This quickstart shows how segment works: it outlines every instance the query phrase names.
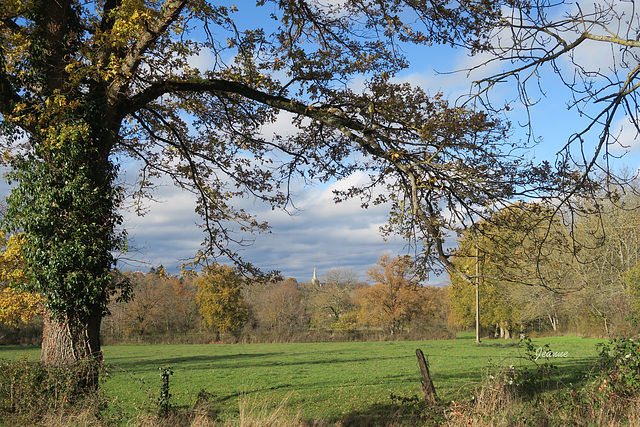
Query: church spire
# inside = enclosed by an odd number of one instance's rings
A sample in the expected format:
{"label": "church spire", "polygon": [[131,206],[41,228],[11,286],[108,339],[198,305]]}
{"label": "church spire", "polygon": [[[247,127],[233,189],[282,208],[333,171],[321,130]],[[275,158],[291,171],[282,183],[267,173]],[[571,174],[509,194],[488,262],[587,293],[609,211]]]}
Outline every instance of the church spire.
{"label": "church spire", "polygon": [[313,278],[312,278],[310,283],[315,286],[320,286],[320,282],[317,278],[316,273],[316,268],[314,268]]}

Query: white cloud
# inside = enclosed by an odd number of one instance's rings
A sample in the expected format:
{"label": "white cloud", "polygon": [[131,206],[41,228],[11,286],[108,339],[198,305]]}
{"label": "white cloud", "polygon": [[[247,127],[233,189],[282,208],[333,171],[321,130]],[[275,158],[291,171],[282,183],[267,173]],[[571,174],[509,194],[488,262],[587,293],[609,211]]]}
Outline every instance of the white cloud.
{"label": "white cloud", "polygon": [[211,69],[214,64],[216,63],[217,59],[213,52],[208,49],[201,49],[197,55],[192,55],[187,58],[187,62],[190,67],[194,69],[206,70]]}
{"label": "white cloud", "polygon": [[[259,220],[267,220],[272,226],[271,233],[254,236],[255,242],[250,246],[237,248],[244,259],[266,270],[273,269],[280,270],[285,277],[292,276],[303,282],[310,279],[314,268],[318,268],[318,275],[333,267],[352,268],[364,281],[366,268],[376,262],[379,256],[387,252],[404,253],[404,243],[400,241],[385,242],[378,229],[385,221],[387,211],[384,206],[375,206],[367,210],[362,209],[357,199],[335,204],[332,191],[364,182],[366,175],[357,173],[344,180],[327,185],[299,189],[297,201],[298,210],[292,215],[279,210],[272,211],[269,206],[247,199],[239,200],[238,205],[257,215]],[[160,203],[150,202],[148,215],[138,218],[131,212],[125,212],[127,230],[133,246],[139,250],[128,255],[133,260],[122,260],[122,268],[143,269],[161,264],[174,273],[181,260],[194,256],[205,236],[195,224],[200,220],[194,212],[195,199],[192,195],[172,186],[161,186],[154,196]]]}
{"label": "white cloud", "polygon": [[[636,152],[640,151],[640,138],[636,127],[629,116],[619,120],[614,125],[612,135],[616,136],[617,141],[610,146],[608,150],[617,155],[628,153]],[[639,116],[636,120],[640,120]]]}

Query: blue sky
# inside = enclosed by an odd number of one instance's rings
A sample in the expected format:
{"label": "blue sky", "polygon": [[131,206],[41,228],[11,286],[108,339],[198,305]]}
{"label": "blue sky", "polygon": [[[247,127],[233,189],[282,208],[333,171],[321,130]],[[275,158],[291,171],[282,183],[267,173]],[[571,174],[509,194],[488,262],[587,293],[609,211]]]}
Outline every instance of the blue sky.
{"label": "blue sky", "polygon": [[[399,240],[384,241],[378,228],[385,223],[388,207],[378,206],[362,210],[358,199],[335,205],[331,191],[335,187],[344,188],[365,177],[355,175],[343,182],[299,188],[295,191],[298,210],[292,214],[276,211],[250,200],[242,200],[243,205],[262,220],[267,220],[272,228],[271,233],[255,236],[253,245],[240,249],[243,258],[262,268],[280,270],[285,277],[295,277],[301,282],[310,280],[316,267],[319,277],[330,268],[349,268],[357,272],[361,280],[366,280],[365,272],[383,253],[406,254],[405,243]],[[128,213],[126,225],[133,245],[139,252],[132,254],[139,263],[132,263],[130,268],[145,270],[149,264],[162,264],[171,271],[175,271],[181,260],[187,258],[197,251],[204,235],[195,225],[199,219],[193,212],[193,198],[171,187],[160,187],[155,197],[163,203],[150,202],[149,213],[141,218]],[[435,72],[457,69],[469,60],[463,52],[442,48],[433,49],[423,48],[426,54],[417,56],[423,59],[400,77],[418,85],[433,93],[441,91],[451,99],[469,91],[470,81],[462,74],[442,75]],[[557,150],[566,143],[568,138],[582,122],[576,112],[566,110],[566,94],[542,99],[532,112],[536,135],[542,139],[541,143],[529,152],[529,157],[554,161]],[[522,119],[522,108],[516,107],[508,118],[514,123],[514,139],[526,139],[526,129],[517,125]],[[620,162],[637,168],[637,157],[633,151]],[[433,276],[429,278],[429,284],[447,284],[449,278]],[[551,90],[558,94],[564,91],[559,87],[550,79]],[[276,125],[285,128],[289,125],[285,121]]]}
{"label": "blue sky", "polygon": [[[362,210],[358,199],[335,205],[331,191],[365,179],[356,175],[343,182],[297,188],[295,201],[298,210],[292,213],[272,210],[251,200],[241,200],[241,204],[261,220],[267,220],[272,227],[271,233],[254,236],[253,245],[239,249],[243,257],[260,268],[280,270],[285,277],[294,277],[301,281],[309,281],[316,267],[319,276],[333,267],[354,269],[362,281],[366,279],[365,271],[384,253],[406,254],[405,243],[398,239],[385,241],[379,233],[379,227],[385,223],[388,207],[378,206]],[[193,211],[194,202],[191,196],[168,185],[157,189],[156,199],[162,203],[150,202],[148,215],[139,218],[128,211],[125,215],[129,238],[136,251],[128,254],[135,262],[121,259],[121,268],[146,269],[151,265],[162,264],[174,273],[181,261],[190,257],[197,251],[204,236],[196,225],[198,218]],[[449,74],[450,71],[461,70],[482,62],[486,57],[471,57],[464,51],[442,46],[412,48],[407,53],[412,66],[397,77],[399,81],[407,81],[424,89],[431,94],[442,92],[452,102],[469,93],[472,79],[499,71],[503,64],[495,63],[467,76],[464,72]],[[567,110],[570,93],[549,70],[543,70],[541,92],[531,91],[530,96],[540,101],[530,111],[536,137],[540,139],[540,144],[529,151],[527,155],[531,159],[555,161],[557,151],[566,143],[571,134],[587,123],[575,109]],[[606,46],[593,45],[577,53],[577,58],[588,66],[605,67],[611,55]],[[512,122],[513,140],[526,140],[528,128],[520,126],[526,122],[525,109],[516,102],[505,119]],[[614,164],[637,169],[639,161],[632,134],[627,140],[630,148],[614,150],[617,154],[630,152]],[[497,87],[492,93],[493,102],[516,98],[514,82],[508,82]],[[264,132],[294,130],[286,116]],[[446,284],[449,278],[433,276],[429,278],[429,284]],[[354,79],[353,88],[362,86]],[[593,142],[598,134],[592,134]]]}
{"label": "blue sky", "polygon": [[[308,187],[299,186],[295,189],[297,210],[293,212],[272,211],[270,207],[245,198],[238,202],[261,220],[269,221],[272,233],[253,236],[254,244],[239,249],[244,259],[266,270],[279,269],[285,277],[295,277],[301,282],[310,280],[315,267],[320,277],[330,268],[348,268],[354,270],[362,281],[366,279],[365,271],[384,253],[401,254],[406,253],[404,242],[396,239],[385,241],[379,232],[379,227],[384,224],[389,208],[383,205],[362,210],[357,199],[334,205],[332,189],[344,188],[367,178],[357,174],[344,181]],[[148,202],[148,213],[142,217],[137,217],[133,211],[124,210],[130,250],[120,258],[118,268],[147,271],[151,266],[164,265],[170,272],[176,273],[180,264],[195,254],[205,236],[197,226],[200,220],[194,212],[195,201],[191,195],[169,185],[160,185],[155,192],[155,201]],[[420,86],[432,95],[441,92],[452,102],[469,92],[472,80],[483,73],[490,74],[500,69],[501,64],[494,64],[469,77],[464,73],[440,74],[466,68],[475,63],[482,62],[483,57],[470,57],[463,51],[441,46],[412,48],[407,53],[412,66],[397,78]],[[556,152],[565,144],[569,136],[587,122],[574,110],[567,110],[566,104],[570,95],[567,89],[558,84],[558,79],[547,70],[543,76],[543,89],[547,97],[533,91],[532,97],[540,98],[540,103],[530,110],[536,135],[542,142],[528,153],[529,158],[554,161]],[[506,119],[513,123],[513,140],[526,140],[526,129],[519,126],[525,120],[524,109],[515,103]],[[598,46],[587,52],[578,52],[586,62],[601,66],[610,58],[606,48]],[[639,162],[633,134],[627,138],[630,153],[615,164],[637,169]],[[508,82],[496,88],[492,95],[494,102],[514,98],[514,82]],[[264,132],[294,130],[289,119],[285,116]],[[124,164],[122,171],[122,179],[130,182],[135,179],[138,171]],[[446,277],[429,277],[429,284],[443,284],[449,282]],[[198,59],[205,66],[208,59],[204,56]],[[354,79],[353,87],[358,88],[360,84]]]}

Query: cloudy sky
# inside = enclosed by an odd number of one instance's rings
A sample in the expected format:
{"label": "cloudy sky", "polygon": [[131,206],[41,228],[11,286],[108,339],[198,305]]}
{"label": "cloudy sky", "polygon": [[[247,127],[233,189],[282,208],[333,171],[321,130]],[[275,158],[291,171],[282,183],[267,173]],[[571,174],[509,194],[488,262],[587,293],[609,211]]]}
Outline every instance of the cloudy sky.
{"label": "cloudy sky", "polygon": [[[365,271],[384,253],[401,254],[406,253],[404,242],[397,240],[385,241],[379,233],[379,227],[384,224],[389,208],[382,205],[363,210],[358,199],[335,205],[333,198],[332,189],[343,188],[364,180],[363,176],[357,174],[342,182],[297,188],[295,201],[297,210],[293,212],[273,211],[268,207],[246,199],[239,202],[261,220],[269,221],[272,233],[254,236],[253,245],[239,249],[244,259],[265,270],[280,270],[285,277],[294,277],[301,281],[309,281],[316,267],[319,277],[332,267],[354,269],[362,281],[366,279]],[[149,202],[147,215],[140,217],[129,211],[124,212],[130,250],[120,258],[118,268],[147,271],[151,266],[164,265],[171,273],[177,273],[179,264],[195,254],[204,238],[202,231],[196,226],[200,219],[194,212],[194,197],[169,185],[160,185],[155,194],[155,202]],[[464,73],[446,74],[441,73],[463,69],[483,61],[484,57],[470,57],[463,51],[442,47],[423,47],[408,53],[413,66],[398,78],[422,87],[432,95],[440,91],[452,101],[469,91],[472,79],[479,77],[478,73],[468,76]],[[557,78],[551,76],[545,82],[544,93],[533,93],[541,102],[531,110],[537,137],[543,138],[541,144],[530,151],[530,158],[554,160],[555,154],[582,122],[576,110],[567,110],[568,92],[557,84]],[[600,68],[611,54],[603,44],[578,53],[586,63]],[[526,128],[519,127],[525,120],[524,110],[516,105],[507,119],[513,123],[515,140],[526,138]],[[627,137],[628,148],[629,154],[620,162],[637,169],[637,152],[633,134]],[[495,99],[514,98],[513,84],[509,83],[495,90]],[[264,131],[285,131],[292,127],[285,117]],[[122,168],[124,180],[134,179],[137,173],[131,165]],[[447,283],[448,278],[435,276],[428,279],[431,284]],[[203,55],[193,60],[205,68],[210,59]],[[481,71],[486,74],[498,71],[500,64],[495,64]],[[353,81],[354,88],[358,88],[358,81]]]}
{"label": "cloudy sky", "polygon": [[[268,206],[245,200],[239,201],[261,220],[265,220],[271,225],[271,232],[252,236],[253,243],[238,250],[244,259],[265,270],[280,270],[285,277],[294,277],[301,281],[310,281],[315,267],[319,277],[327,270],[334,267],[354,269],[364,281],[366,268],[376,262],[379,256],[385,253],[404,253],[404,241],[384,241],[379,232],[379,227],[384,224],[388,210],[383,206],[375,206],[363,211],[358,200],[352,200],[338,204],[334,203],[332,190],[349,186],[365,178],[356,174],[347,180],[323,186],[301,188],[295,199],[297,210],[288,212],[273,210]],[[162,264],[174,272],[181,260],[190,257],[197,251],[204,236],[197,225],[199,218],[193,211],[194,199],[190,194],[179,191],[169,186],[162,186],[156,193],[157,202],[149,203],[149,212],[142,218],[127,212],[126,226],[131,244],[136,250],[119,261],[133,269],[147,270],[149,265]],[[445,281],[443,277],[435,281]]]}
{"label": "cloudy sky", "polygon": [[[253,244],[239,250],[245,259],[266,270],[280,270],[285,277],[295,277],[300,281],[309,281],[316,267],[319,276],[333,267],[354,269],[362,280],[366,280],[365,271],[384,253],[401,254],[406,253],[405,243],[399,240],[385,241],[379,232],[379,227],[384,224],[388,210],[387,206],[375,206],[363,211],[357,199],[335,205],[332,192],[334,188],[345,188],[366,178],[357,174],[345,181],[322,185],[298,188],[295,200],[297,210],[293,212],[274,211],[251,200],[243,200],[239,202],[261,220],[267,220],[271,226],[271,233],[255,236]],[[162,264],[174,273],[182,261],[190,257],[197,251],[204,236],[196,224],[200,221],[193,211],[194,202],[193,197],[170,186],[160,186],[155,195],[159,203],[151,202],[147,216],[137,217],[130,212],[125,213],[129,239],[134,250],[121,259],[121,268],[147,270],[149,266]],[[444,47],[421,48],[408,52],[412,67],[397,78],[422,87],[430,94],[441,92],[452,101],[469,92],[471,81],[483,74],[488,75],[500,70],[501,64],[494,63],[473,74],[447,72],[466,69],[487,59],[484,55],[470,57],[463,51]],[[556,76],[543,74],[543,92],[533,91],[530,96],[540,101],[531,111],[536,136],[542,142],[528,153],[531,159],[554,161],[556,153],[584,121],[575,110],[566,109],[571,93],[559,84]],[[611,60],[610,48],[605,44],[593,44],[576,52],[576,59],[588,68],[600,69]],[[526,139],[527,128],[520,126],[526,122],[524,109],[514,103],[515,107],[506,119],[512,122],[515,140]],[[627,149],[613,149],[617,154],[630,153],[617,163],[637,168],[638,154],[633,134],[625,138]],[[513,82],[496,89],[493,99],[514,99]],[[294,131],[290,122],[285,115],[264,132],[278,131],[282,132]],[[196,66],[206,67],[211,59],[204,55],[194,59]],[[446,277],[429,277],[430,284],[441,284],[449,282]],[[619,121],[623,138],[630,128],[623,130],[624,118]],[[356,79],[352,86],[357,89],[360,85]]]}

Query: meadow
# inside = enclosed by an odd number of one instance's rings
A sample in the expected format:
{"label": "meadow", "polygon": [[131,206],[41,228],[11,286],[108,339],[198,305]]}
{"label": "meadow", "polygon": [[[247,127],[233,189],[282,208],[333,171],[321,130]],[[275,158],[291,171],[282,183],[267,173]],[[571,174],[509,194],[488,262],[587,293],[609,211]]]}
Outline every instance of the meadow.
{"label": "meadow", "polygon": [[[370,417],[389,408],[393,399],[421,396],[420,374],[415,353],[419,347],[427,357],[438,398],[447,402],[469,394],[492,367],[513,365],[519,367],[532,365],[517,340],[485,340],[480,346],[467,336],[462,339],[433,341],[348,342],[256,344],[158,345],[121,345],[104,347],[104,357],[108,375],[103,387],[112,408],[119,408],[125,420],[141,412],[155,411],[161,383],[160,367],[169,366],[174,370],[170,380],[171,404],[175,406],[192,406],[201,396],[207,396],[220,411],[219,418],[228,419],[237,417],[239,399],[247,399],[273,409],[284,402],[289,410],[299,414],[302,419],[331,420],[358,417]],[[553,358],[548,361],[558,367],[558,375],[565,384],[580,382],[593,364],[597,355],[596,344],[604,341],[570,336],[533,339],[535,348],[548,344],[551,351],[565,353],[566,357]],[[0,359],[16,360],[22,358],[37,360],[40,348],[0,347]]]}

